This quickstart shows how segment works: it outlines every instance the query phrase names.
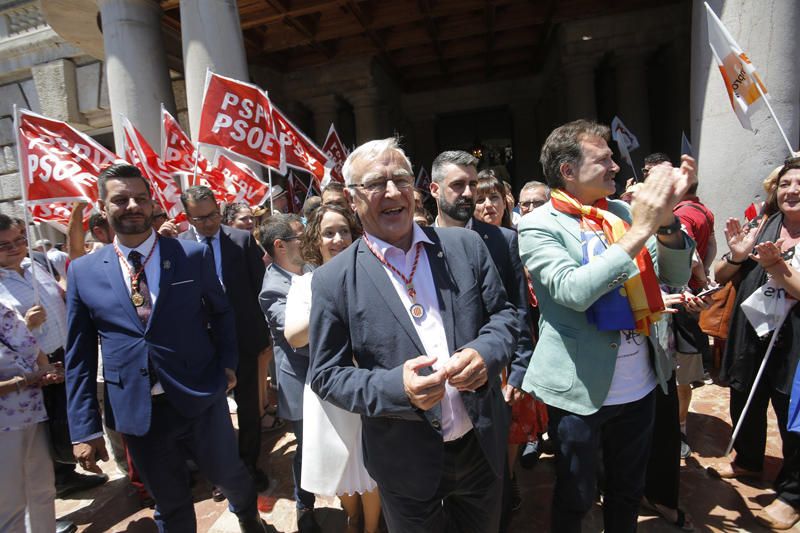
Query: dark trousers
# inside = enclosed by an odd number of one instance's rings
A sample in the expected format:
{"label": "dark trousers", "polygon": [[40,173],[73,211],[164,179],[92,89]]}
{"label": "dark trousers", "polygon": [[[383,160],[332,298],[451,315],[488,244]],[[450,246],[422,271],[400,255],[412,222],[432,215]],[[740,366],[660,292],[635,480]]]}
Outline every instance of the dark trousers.
{"label": "dark trousers", "polygon": [[654,392],[655,396],[655,414],[650,458],[647,467],[647,472],[645,486],[645,495],[650,503],[662,505],[672,509],[678,509],[680,477],[681,452],[681,438],[679,418],[679,406],[674,373],[668,382],[668,394],[664,395],[659,386]]}
{"label": "dark trousers", "polygon": [[236,444],[236,439],[224,395],[220,394],[218,399],[205,411],[195,418],[186,418],[180,415],[163,395],[154,398],[150,429],[144,436],[125,435],[129,453],[144,484],[156,502],[155,519],[160,532],[196,533],[196,523],[188,469],[185,460],[190,457],[211,482],[222,490],[228,500],[231,511],[241,518],[257,516],[256,494],[252,479],[238,455]]}
{"label": "dark trousers", "polygon": [[[741,429],[734,443],[734,448],[737,452],[735,461],[736,465],[749,470],[759,471],[763,469],[763,462],[765,453],[767,426],[767,411],[770,401],[775,412],[782,441],[783,465],[775,481],[775,490],[780,499],[796,508],[800,508],[800,435],[787,431],[789,396],[778,391],[769,384],[767,379],[762,379],[757,389],[747,413]],[[730,410],[734,428],[741,415],[750,390],[740,391],[730,388]]]}
{"label": "dark trousers", "polygon": [[636,532],[639,504],[644,490],[645,474],[650,451],[655,399],[652,391],[640,400],[625,404],[601,407],[596,413],[584,416],[548,406],[549,434],[557,449],[556,468],[557,473],[551,519],[551,531],[559,533],[581,532],[581,521],[596,499],[598,450],[602,449],[603,463],[605,473],[603,510],[605,531],[611,533]]}
{"label": "dark trousers", "polygon": [[298,421],[292,421],[293,430],[295,434],[297,445],[295,455],[293,459],[292,469],[294,481],[294,495],[297,509],[302,510],[309,509],[313,509],[315,504],[315,495],[301,488],[302,457],[303,437],[303,423],[301,419]]}
{"label": "dark trousers", "polygon": [[498,530],[502,493],[502,478],[494,475],[473,430],[453,443],[445,443],[442,474],[439,488],[430,500],[418,500],[403,494],[398,494],[379,487],[383,513],[390,533],[494,533]]}
{"label": "dark trousers", "polygon": [[234,397],[237,404],[237,416],[239,429],[238,436],[238,444],[239,456],[250,471],[256,470],[261,448],[261,438],[258,371],[257,354],[240,354],[239,365],[237,369],[237,384],[234,390]]}

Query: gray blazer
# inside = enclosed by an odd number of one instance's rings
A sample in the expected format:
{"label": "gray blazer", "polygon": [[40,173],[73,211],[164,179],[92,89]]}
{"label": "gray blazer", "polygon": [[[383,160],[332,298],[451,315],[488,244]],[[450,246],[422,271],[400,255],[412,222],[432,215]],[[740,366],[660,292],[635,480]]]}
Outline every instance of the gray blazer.
{"label": "gray blazer", "polygon": [[[284,335],[286,299],[291,285],[291,274],[274,263],[267,268],[263,281],[259,302],[269,325],[273,342],[273,351],[278,372],[278,416],[286,420],[295,421],[302,420],[303,400],[303,391],[309,366],[309,352],[308,345],[296,350],[290,346]],[[307,266],[307,272],[312,269]]]}
{"label": "gray blazer", "polygon": [[[402,375],[404,362],[426,352],[384,268],[362,241],[358,241],[315,271],[312,283],[312,305],[309,331],[311,355],[310,385],[321,398],[349,411],[362,414],[365,465],[380,487],[412,498],[427,499],[434,495],[440,480],[443,460],[442,415],[440,405],[424,412],[411,405],[404,391]],[[497,476],[502,476],[508,430],[508,412],[500,390],[500,371],[507,366],[516,347],[519,323],[514,306],[508,300],[497,270],[481,237],[475,232],[461,228],[422,228],[433,243],[425,246],[438,296],[450,353],[469,347],[481,353],[488,370],[488,383],[475,392],[460,393],[489,466]]]}

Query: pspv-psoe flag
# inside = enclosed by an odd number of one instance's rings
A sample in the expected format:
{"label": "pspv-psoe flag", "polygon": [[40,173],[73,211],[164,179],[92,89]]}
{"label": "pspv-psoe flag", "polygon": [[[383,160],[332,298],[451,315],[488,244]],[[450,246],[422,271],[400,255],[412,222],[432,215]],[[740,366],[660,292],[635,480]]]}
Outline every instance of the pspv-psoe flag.
{"label": "pspv-psoe flag", "polygon": [[762,93],[766,98],[767,90],[747,56],[706,2],[709,44],[722,76],[730,101],[731,105],[743,127],[751,130],[750,117],[752,113],[762,102]]}
{"label": "pspv-psoe flag", "polygon": [[[344,179],[342,173],[342,167],[349,153],[349,152],[343,144],[332,122],[322,149],[326,154],[332,164],[330,171],[330,179],[344,183]],[[326,188],[329,180],[324,180],[321,184],[322,189]]]}
{"label": "pspv-psoe flag", "polygon": [[320,189],[322,181],[327,181],[326,175],[330,173],[330,168],[334,165],[329,160],[328,155],[318,147],[277,108],[273,106],[272,111],[276,131],[279,137],[286,165],[310,173]]}
{"label": "pspv-psoe flag", "polygon": [[266,93],[257,86],[208,72],[198,135],[198,143],[214,145],[228,150],[261,165],[285,172],[281,152],[282,151],[274,125],[271,111],[272,107]]}
{"label": "pspv-psoe flag", "polygon": [[189,185],[197,185],[194,181],[195,167],[198,175],[206,174],[212,165],[199,151],[190,138],[183,130],[178,122],[162,105],[161,109],[162,121],[162,135],[161,158],[166,166],[173,170],[192,174]]}
{"label": "pspv-psoe flag", "polygon": [[123,127],[125,143],[125,153],[130,162],[136,166],[150,183],[157,201],[159,202],[170,218],[178,218],[183,212],[180,200],[180,192],[172,176],[174,171],[168,168],[143,136],[130,122],[127,118],[123,117]]}
{"label": "pspv-psoe flag", "polygon": [[239,164],[222,154],[218,153],[216,157],[216,167],[222,174],[225,178],[226,189],[228,194],[226,200],[228,203],[239,202],[244,202],[251,206],[258,206],[268,193],[269,188],[268,184],[261,182],[252,171],[252,170],[245,165]]}
{"label": "pspv-psoe flag", "polygon": [[[65,234],[67,233],[69,221],[73,208],[72,204],[60,203],[50,203],[48,204],[37,204],[28,206],[29,211],[34,222],[45,223],[57,230]],[[92,213],[90,209],[84,209],[83,220],[82,220],[84,231],[88,231],[88,221]]]}
{"label": "pspv-psoe flag", "polygon": [[93,203],[97,200],[97,176],[104,168],[118,160],[116,155],[86,135],[76,130],[64,122],[47,118],[26,110],[18,110],[16,131],[21,163],[21,172],[25,189],[24,197],[29,204],[78,201]]}

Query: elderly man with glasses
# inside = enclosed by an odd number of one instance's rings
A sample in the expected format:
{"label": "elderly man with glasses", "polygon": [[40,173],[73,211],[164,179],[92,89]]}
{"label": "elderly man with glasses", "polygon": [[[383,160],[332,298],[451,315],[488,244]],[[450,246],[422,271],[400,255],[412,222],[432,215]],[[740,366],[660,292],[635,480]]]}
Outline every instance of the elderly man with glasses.
{"label": "elderly man with glasses", "polygon": [[310,386],[322,399],[362,416],[365,465],[371,477],[377,482],[389,531],[410,532],[453,531],[489,532],[498,530],[508,419],[500,388],[500,371],[507,366],[516,346],[519,330],[516,314],[481,236],[461,228],[421,228],[414,223],[413,169],[394,138],[367,142],[351,153],[343,167],[348,200],[362,223],[365,235],[316,271],[312,283],[312,304],[309,334],[311,353]]}

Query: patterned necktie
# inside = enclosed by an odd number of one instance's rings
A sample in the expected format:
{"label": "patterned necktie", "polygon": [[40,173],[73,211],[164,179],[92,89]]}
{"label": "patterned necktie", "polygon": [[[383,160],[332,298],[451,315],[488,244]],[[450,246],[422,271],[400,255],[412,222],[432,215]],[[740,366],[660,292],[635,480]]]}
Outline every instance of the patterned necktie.
{"label": "patterned necktie", "polygon": [[[138,289],[144,300],[143,304],[135,308],[142,325],[146,327],[152,312],[152,302],[147,279],[142,262],[142,254],[134,250],[129,253],[128,257],[133,266],[133,273],[134,277],[138,272]],[[151,389],[156,383],[158,378],[152,361],[148,353],[148,376]]]}

